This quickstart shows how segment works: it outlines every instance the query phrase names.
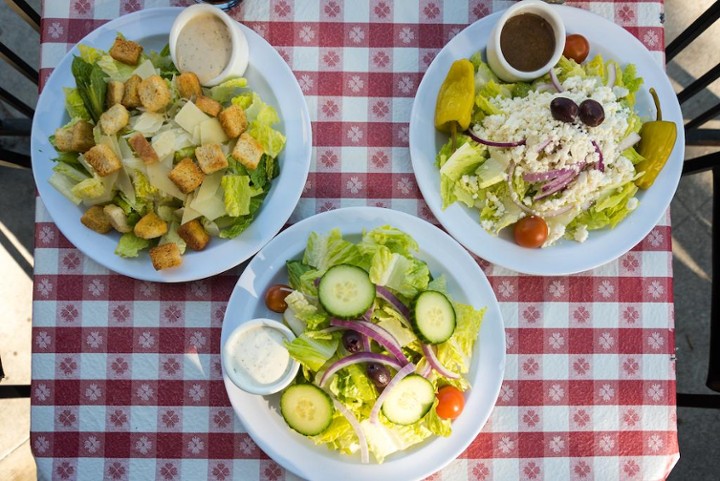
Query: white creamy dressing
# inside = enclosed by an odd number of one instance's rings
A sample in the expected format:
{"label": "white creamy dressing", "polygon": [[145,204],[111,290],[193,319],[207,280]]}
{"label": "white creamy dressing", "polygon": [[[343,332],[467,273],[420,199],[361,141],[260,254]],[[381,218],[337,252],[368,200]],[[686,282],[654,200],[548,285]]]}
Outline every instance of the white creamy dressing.
{"label": "white creamy dressing", "polygon": [[290,365],[290,355],[283,343],[286,338],[281,331],[272,327],[260,325],[249,329],[232,338],[231,343],[227,348],[228,369],[246,384],[261,385],[270,385],[281,379],[287,371]]}
{"label": "white creamy dressing", "polygon": [[194,72],[203,85],[218,76],[226,67],[231,59],[232,49],[232,39],[227,26],[221,19],[214,15],[209,14],[199,16],[191,20],[183,27],[178,36],[176,47],[176,56],[179,70],[185,72]]}

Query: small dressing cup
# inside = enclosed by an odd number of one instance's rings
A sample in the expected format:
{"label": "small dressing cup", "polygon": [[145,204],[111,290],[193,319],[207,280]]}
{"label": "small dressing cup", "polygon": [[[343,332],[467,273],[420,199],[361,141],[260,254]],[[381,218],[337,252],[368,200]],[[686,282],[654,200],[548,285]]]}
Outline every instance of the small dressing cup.
{"label": "small dressing cup", "polygon": [[192,20],[198,17],[211,15],[217,17],[226,25],[231,41],[231,52],[229,61],[217,76],[203,83],[207,87],[212,87],[232,78],[243,76],[247,68],[249,60],[249,48],[247,40],[238,23],[222,10],[209,4],[196,4],[186,8],[178,15],[171,28],[169,38],[169,46],[171,57],[175,65],[180,69],[177,54],[178,39],[182,33],[184,27]]}
{"label": "small dressing cup", "polygon": [[[524,0],[507,9],[500,17],[497,23],[491,32],[486,51],[487,59],[490,68],[499,78],[506,82],[527,81],[536,79],[548,73],[561,57],[565,45],[566,31],[562,20],[553,7],[540,0]],[[532,71],[521,71],[509,64],[503,53],[501,47],[501,34],[508,20],[520,14],[535,14],[544,19],[552,28],[554,35],[555,47],[549,60],[541,67]]]}

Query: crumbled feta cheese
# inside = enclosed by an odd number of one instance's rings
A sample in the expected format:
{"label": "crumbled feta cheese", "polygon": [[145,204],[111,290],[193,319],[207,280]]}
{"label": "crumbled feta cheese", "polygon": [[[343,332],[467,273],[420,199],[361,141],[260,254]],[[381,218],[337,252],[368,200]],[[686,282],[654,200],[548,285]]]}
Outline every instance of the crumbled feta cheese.
{"label": "crumbled feta cheese", "polygon": [[588,236],[588,232],[587,227],[586,225],[579,225],[575,231],[574,235],[574,239],[578,242],[582,243],[586,240]]}
{"label": "crumbled feta cheese", "polygon": [[638,206],[639,204],[639,200],[635,197],[631,197],[628,201],[626,205],[627,209],[631,211],[635,210]]}

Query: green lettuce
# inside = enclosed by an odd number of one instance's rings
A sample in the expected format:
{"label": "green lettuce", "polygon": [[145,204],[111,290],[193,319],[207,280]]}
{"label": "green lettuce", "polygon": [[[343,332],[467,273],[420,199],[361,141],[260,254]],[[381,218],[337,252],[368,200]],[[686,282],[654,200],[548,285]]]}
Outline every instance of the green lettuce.
{"label": "green lettuce", "polygon": [[357,245],[344,239],[339,229],[336,228],[323,235],[313,232],[310,233],[305,251],[304,252],[302,262],[315,268],[319,271],[324,272],[331,267],[335,265],[341,264],[362,265],[363,257]]}
{"label": "green lettuce", "polygon": [[393,252],[406,256],[411,256],[418,251],[419,247],[416,241],[409,235],[399,229],[389,225],[384,225],[365,232],[363,234],[362,240],[359,245],[360,250],[364,253],[373,254],[379,246],[385,246]]}
{"label": "green lettuce", "polygon": [[309,302],[308,299],[302,292],[295,290],[284,299],[286,303],[297,319],[303,322],[308,330],[315,330],[322,327],[326,327],[328,319],[324,313],[320,312],[317,306]]}
{"label": "green lettuce", "polygon": [[464,175],[473,173],[485,159],[485,149],[477,144],[474,145],[468,142],[460,146],[447,160],[440,169],[440,175],[448,178],[453,181],[458,181]]}
{"label": "green lettuce", "polygon": [[224,204],[228,215],[232,217],[244,216],[250,214],[250,199],[258,194],[262,193],[262,189],[257,188],[250,185],[250,177],[242,175],[224,175],[221,180],[221,185],[224,192]]}
{"label": "green lettuce", "polygon": [[370,279],[374,284],[390,288],[407,298],[412,298],[428,286],[430,274],[427,264],[414,258],[409,258],[397,253],[393,253],[388,247],[381,246],[374,252],[369,272]]}
{"label": "green lettuce", "polygon": [[66,110],[71,119],[77,119],[90,120],[90,115],[86,108],[83,100],[77,88],[64,87],[65,99],[65,104]]}
{"label": "green lettuce", "polygon": [[149,247],[151,241],[137,237],[131,231],[122,235],[115,250],[115,254],[116,254],[122,257],[129,258],[137,257],[140,251]]}
{"label": "green lettuce", "polygon": [[225,81],[214,87],[210,88],[209,93],[210,97],[222,104],[224,104],[232,99],[239,94],[239,91],[247,87],[247,78],[239,77]]}
{"label": "green lettuce", "polygon": [[615,189],[600,199],[588,209],[582,212],[569,223],[566,229],[566,237],[571,238],[579,227],[584,226],[589,230],[594,230],[608,227],[613,228],[627,216],[631,211],[628,207],[628,203],[634,196],[638,189],[634,182],[629,182],[619,188]]}
{"label": "green lettuce", "polygon": [[316,372],[334,355],[337,350],[339,343],[339,338],[335,337],[329,340],[324,340],[314,339],[304,333],[289,342],[284,343],[291,356],[295,359],[307,369]]}

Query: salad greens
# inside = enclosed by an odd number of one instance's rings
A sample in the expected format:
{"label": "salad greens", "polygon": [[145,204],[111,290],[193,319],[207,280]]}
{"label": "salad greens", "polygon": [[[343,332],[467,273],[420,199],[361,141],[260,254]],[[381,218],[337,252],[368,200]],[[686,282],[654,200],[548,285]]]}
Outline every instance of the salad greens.
{"label": "salad greens", "polygon": [[[482,228],[495,235],[527,215],[541,216],[548,224],[549,234],[543,248],[563,238],[584,242],[590,230],[615,227],[638,205],[634,181],[643,174],[634,168],[643,159],[632,146],[639,140],[638,134],[643,122],[634,110],[635,96],[643,81],[633,64],[622,66],[613,60],[605,60],[599,55],[584,64],[562,57],[551,73],[532,82],[504,83],[496,77],[478,52],[470,58],[475,70],[476,93],[470,129],[442,146],[435,160],[440,172],[440,193],[444,209],[456,202],[477,210]],[[591,128],[579,121],[571,122],[557,120],[551,113],[551,101],[562,96],[579,104],[587,98],[599,102],[604,109],[604,122]]]}
{"label": "salad greens", "polygon": [[[234,78],[211,88],[198,88],[197,95],[183,95],[179,83],[180,74],[173,63],[167,46],[159,52],[142,52],[136,65],[129,65],[114,58],[106,51],[86,45],[78,45],[79,55],[74,57],[71,70],[77,85],[64,88],[65,108],[70,120],[50,138],[58,153],[49,183],[76,205],[82,204],[89,209],[98,205],[108,216],[113,228],[121,233],[115,253],[123,257],[138,257],[143,250],[168,243],[176,244],[182,254],[188,244],[195,249],[194,243],[185,243],[186,235],[181,227],[196,220],[208,236],[230,239],[238,236],[252,224],[280,169],[277,157],[284,148],[285,136],[275,128],[280,121],[277,111],[250,88],[245,78]],[[244,114],[246,141],[260,149],[256,166],[235,157],[236,135],[231,135],[216,114],[197,107],[201,99],[217,105],[218,112],[237,105]],[[169,101],[160,110],[122,101],[122,105],[109,100],[119,85],[121,98],[137,76],[141,80],[156,77],[169,93]],[[94,146],[105,146],[121,162],[121,167],[108,175],[99,171],[87,157]],[[196,147],[217,144],[228,165],[214,172],[206,171],[196,153]],[[166,233],[154,237],[138,236],[137,223],[150,213],[155,213],[166,226]],[[201,177],[196,186],[185,189],[171,173],[184,161],[186,166],[195,164],[196,175]],[[109,126],[117,120],[111,107],[126,111],[126,122],[113,134],[100,119],[107,117]],[[148,161],[135,143],[137,134],[157,158],[156,162]],[[77,146],[75,140],[84,137],[84,144]]]}
{"label": "salad greens", "polygon": [[[401,365],[404,356],[415,372],[429,380],[435,392],[444,385],[452,385],[463,391],[471,387],[463,376],[467,373],[485,309],[479,309],[451,300],[456,316],[456,327],[447,341],[431,346],[423,343],[415,330],[411,306],[420,293],[435,290],[450,299],[444,275],[433,278],[426,263],[417,257],[418,244],[411,236],[392,226],[382,226],[363,232],[358,242],[344,237],[338,228],[325,233],[310,232],[302,258],[287,261],[288,279],[293,291],[284,299],[288,307],[283,317],[297,337],[286,345],[291,355],[302,367],[295,384],[311,383],[320,386],[337,402],[342,403],[342,409],[335,409],[331,423],[324,432],[309,437],[317,444],[348,454],[363,450],[364,442],[379,463],[394,452],[403,450],[431,436],[448,436],[451,432],[451,420],[439,418],[436,412],[437,398],[428,413],[409,425],[393,424],[382,411],[374,421],[372,411],[384,389],[376,387],[367,369],[368,362],[351,363],[334,372],[335,366],[343,364],[350,354],[342,336],[351,328],[333,327],[369,323],[383,329],[392,344],[398,345],[403,354],[398,357],[381,342],[370,339],[369,351],[353,354],[357,356],[367,352],[389,356]],[[326,311],[318,298],[318,286],[326,274],[339,266],[355,266],[367,272],[378,293],[368,311],[358,320],[339,321]],[[423,349],[431,349],[447,376],[437,370]]]}

